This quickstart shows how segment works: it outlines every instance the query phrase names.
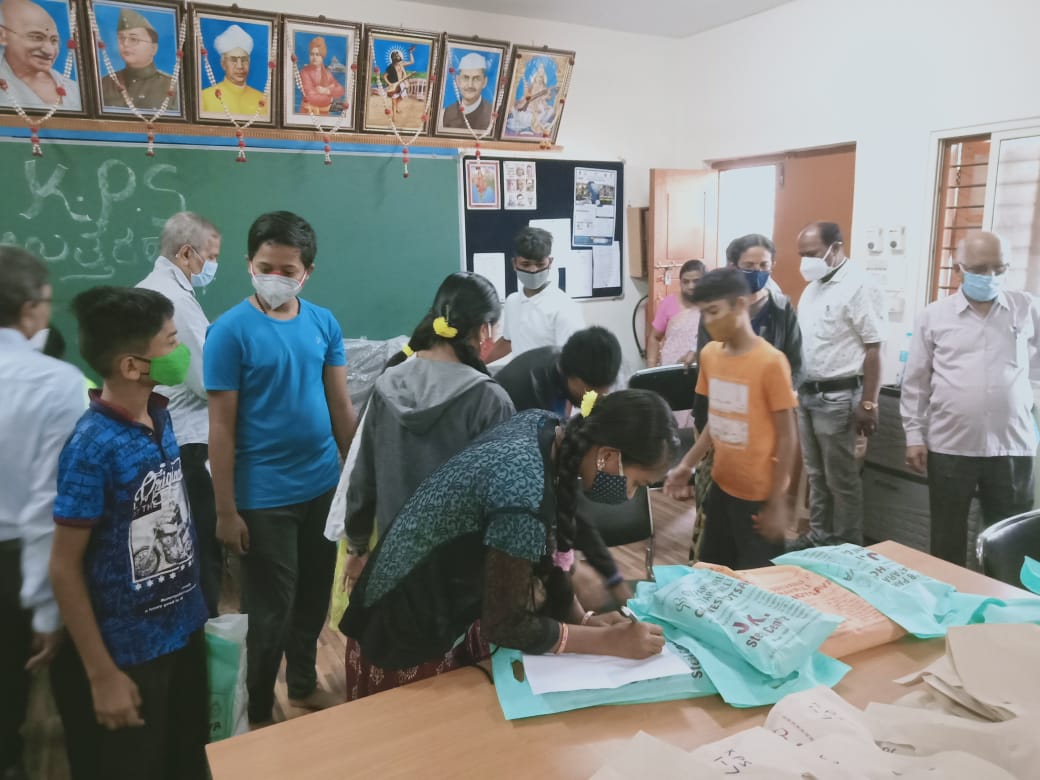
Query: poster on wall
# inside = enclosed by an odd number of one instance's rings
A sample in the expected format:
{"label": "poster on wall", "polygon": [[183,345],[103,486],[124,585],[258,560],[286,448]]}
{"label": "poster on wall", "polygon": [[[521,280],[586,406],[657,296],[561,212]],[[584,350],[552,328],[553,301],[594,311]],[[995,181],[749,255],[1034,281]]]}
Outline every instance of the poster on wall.
{"label": "poster on wall", "polygon": [[505,196],[505,209],[510,210],[537,210],[537,185],[536,164],[531,161],[503,161],[503,180]]}
{"label": "poster on wall", "polygon": [[283,17],[282,43],[286,56],[282,79],[283,101],[283,125],[307,127],[329,123],[335,128],[349,131],[354,129],[355,108],[354,103],[355,83],[361,32],[361,25],[342,22],[319,21],[303,18]]}
{"label": "poster on wall", "polygon": [[465,160],[466,198],[467,208],[472,210],[487,209],[499,209],[501,203],[498,161]]}
{"label": "poster on wall", "polygon": [[573,233],[572,241],[574,247],[587,247],[599,245],[609,245],[613,242],[616,214],[616,196],[617,174],[614,170],[575,167],[574,184]]}

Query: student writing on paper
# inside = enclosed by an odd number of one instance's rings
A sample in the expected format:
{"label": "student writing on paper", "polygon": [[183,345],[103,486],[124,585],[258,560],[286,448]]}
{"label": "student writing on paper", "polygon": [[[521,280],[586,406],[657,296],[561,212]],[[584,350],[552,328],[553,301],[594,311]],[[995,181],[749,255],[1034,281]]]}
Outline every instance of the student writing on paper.
{"label": "student writing on paper", "polygon": [[[347,699],[355,699],[469,664],[489,655],[488,642],[533,653],[576,652],[643,658],[661,651],[664,637],[657,626],[585,613],[573,594],[569,575],[575,549],[586,552],[603,544],[593,529],[575,519],[576,491],[583,485],[595,501],[624,501],[640,487],[662,478],[679,444],[674,418],[661,397],[648,391],[626,390],[598,399],[591,393],[582,402],[582,412],[563,427],[559,419],[543,411],[526,411],[490,431],[433,473],[402,508],[366,563],[340,626],[346,637]],[[597,489],[612,476],[625,477],[621,491]]]}
{"label": "student writing on paper", "polygon": [[543,409],[563,417],[569,417],[572,409],[578,408],[585,393],[592,390],[601,395],[606,394],[616,382],[622,359],[621,347],[614,334],[602,327],[594,326],[576,332],[567,341],[562,350],[551,346],[537,348],[517,357],[496,374],[496,379],[508,393],[518,411],[529,409]]}
{"label": "student writing on paper", "polygon": [[404,349],[392,358],[376,384],[366,412],[357,461],[351,473],[348,491],[346,524],[348,555],[345,572],[348,582],[358,578],[367,559],[372,531],[377,524],[380,537],[423,480],[481,433],[514,415],[514,407],[504,389],[491,378],[479,357],[479,346],[493,338],[502,308],[495,287],[482,276],[461,271],[447,277],[438,290],[433,305],[416,328]]}

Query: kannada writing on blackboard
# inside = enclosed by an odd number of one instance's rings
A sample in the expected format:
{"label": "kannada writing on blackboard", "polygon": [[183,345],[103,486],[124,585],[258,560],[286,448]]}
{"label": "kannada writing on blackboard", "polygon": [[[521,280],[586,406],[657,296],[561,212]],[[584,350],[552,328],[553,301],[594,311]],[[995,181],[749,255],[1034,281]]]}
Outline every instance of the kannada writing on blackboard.
{"label": "kannada writing on blackboard", "polygon": [[126,163],[116,159],[105,160],[92,172],[72,169],[64,164],[35,159],[24,162],[24,186],[12,185],[8,193],[14,201],[14,208],[6,214],[0,242],[18,244],[36,253],[48,263],[56,281],[85,280],[103,281],[115,278],[119,266],[150,264],[158,253],[158,235],[167,217],[188,207],[185,197],[169,183],[178,175],[176,166],[165,163],[149,164],[139,173]]}

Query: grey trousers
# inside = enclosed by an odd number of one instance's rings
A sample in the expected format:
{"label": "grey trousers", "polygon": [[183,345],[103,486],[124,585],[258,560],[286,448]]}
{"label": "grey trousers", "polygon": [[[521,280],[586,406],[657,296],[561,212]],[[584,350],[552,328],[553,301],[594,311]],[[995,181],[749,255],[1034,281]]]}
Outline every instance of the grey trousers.
{"label": "grey trousers", "polygon": [[861,400],[862,389],[846,390],[813,394],[799,393],[798,421],[801,446],[810,489],[810,541],[816,545],[848,543],[862,544],[863,510],[862,481],[855,455],[856,436],[854,410]]}
{"label": "grey trousers", "polygon": [[306,698],[317,686],[316,661],[317,640],[327,617],[336,560],[336,544],[324,538],[324,527],[335,490],[331,490],[307,502],[283,507],[248,510],[239,512],[249,528],[250,547],[243,559],[243,605],[249,616],[247,643],[247,683],[249,691],[249,718],[253,723],[270,720],[274,701],[274,687],[283,655],[286,661],[286,679],[289,698]]}

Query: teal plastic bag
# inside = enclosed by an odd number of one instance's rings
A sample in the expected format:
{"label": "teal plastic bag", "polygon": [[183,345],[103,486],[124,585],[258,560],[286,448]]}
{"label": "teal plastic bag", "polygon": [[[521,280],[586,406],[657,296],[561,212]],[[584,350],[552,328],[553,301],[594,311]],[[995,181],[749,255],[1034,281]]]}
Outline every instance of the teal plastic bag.
{"label": "teal plastic bag", "polygon": [[801,601],[769,591],[708,569],[691,569],[684,576],[666,585],[658,583],[656,588],[641,588],[629,605],[636,612],[671,626],[695,640],[698,644],[741,659],[769,679],[785,678],[806,665],[820,645],[844,619],[826,614]]}
{"label": "teal plastic bag", "polygon": [[774,563],[800,566],[830,579],[859,595],[888,617],[917,637],[930,638],[944,636],[949,627],[985,623],[1040,623],[1040,599],[1029,597],[1002,599],[958,592],[955,588],[895,562],[875,552],[855,545],[846,544],[832,547],[823,547],[789,553],[774,559]]}
{"label": "teal plastic bag", "polygon": [[[744,708],[775,704],[787,695],[804,691],[820,686],[833,687],[850,671],[850,667],[842,662],[815,651],[801,667],[782,678],[772,678],[734,654],[716,650],[671,626],[664,625],[665,636],[674,644],[685,648],[698,659],[702,668],[725,702],[734,707]],[[649,622],[659,622],[649,618]]]}
{"label": "teal plastic bag", "polygon": [[836,546],[819,547],[785,554],[772,560],[774,564],[799,566],[828,578],[857,594],[910,633],[921,638],[933,638],[945,635],[947,624],[943,619],[952,608],[950,597],[956,590],[953,586],[939,581],[891,560],[876,552],[853,544],[844,544]]}
{"label": "teal plastic bag", "polygon": [[248,617],[243,614],[227,614],[207,621],[205,628],[205,638],[207,649],[207,664],[210,693],[210,742],[215,742],[248,731],[246,672],[246,636],[248,628]]}
{"label": "teal plastic bag", "polygon": [[1024,587],[1035,593],[1040,594],[1040,562],[1026,555],[1021,572],[1020,579]]}
{"label": "teal plastic bag", "polygon": [[635,704],[697,698],[714,694],[716,690],[700,666],[699,662],[684,647],[673,645],[672,649],[690,664],[690,674],[637,682],[612,689],[585,690],[534,695],[523,671],[522,654],[519,650],[497,647],[492,654],[493,675],[496,691],[505,719],[512,720],[545,715],[603,705]]}

